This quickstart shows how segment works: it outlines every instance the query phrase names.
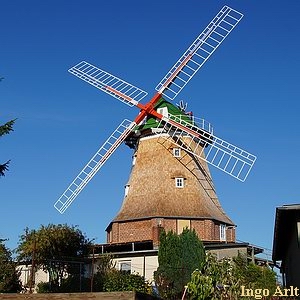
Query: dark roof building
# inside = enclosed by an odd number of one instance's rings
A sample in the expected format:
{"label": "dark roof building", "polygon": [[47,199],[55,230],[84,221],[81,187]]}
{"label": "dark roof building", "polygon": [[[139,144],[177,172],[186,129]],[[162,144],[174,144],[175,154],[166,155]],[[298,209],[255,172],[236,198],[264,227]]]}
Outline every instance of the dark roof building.
{"label": "dark roof building", "polygon": [[272,258],[275,263],[281,262],[280,269],[283,279],[283,284],[286,286],[292,286],[300,288],[300,219],[300,204],[294,204],[292,205],[285,205],[281,207],[277,207],[276,211],[274,233],[273,247],[273,251]]}

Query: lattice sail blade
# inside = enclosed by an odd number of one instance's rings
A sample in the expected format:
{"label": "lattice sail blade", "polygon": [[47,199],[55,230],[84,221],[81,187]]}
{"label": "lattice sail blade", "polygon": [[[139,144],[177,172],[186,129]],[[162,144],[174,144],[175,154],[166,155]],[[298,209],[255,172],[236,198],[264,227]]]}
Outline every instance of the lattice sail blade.
{"label": "lattice sail blade", "polygon": [[187,122],[174,116],[170,115],[168,119],[161,120],[159,126],[163,128],[163,132],[168,134],[161,136],[164,138],[172,141],[172,142],[186,151],[196,156],[228,174],[241,181],[245,181],[253,166],[256,160],[256,156],[240,148],[229,143],[222,139],[217,137],[205,129],[192,122]]}
{"label": "lattice sail blade", "polygon": [[175,64],[157,86],[156,90],[172,101],[209,58],[239,22],[242,18],[243,14],[225,5],[220,11],[203,31],[195,40],[182,56]]}
{"label": "lattice sail blade", "polygon": [[97,67],[87,62],[83,61],[68,70],[69,72],[88,83],[110,95],[114,97],[124,103],[130,106],[134,106],[145,97],[148,93],[137,87]]}
{"label": "lattice sail blade", "polygon": [[117,127],[117,128],[99,149],[78,175],[72,182],[56,202],[55,202],[54,206],[62,215],[87,184],[99,170],[107,160],[121,144],[132,131],[137,124],[126,119]]}

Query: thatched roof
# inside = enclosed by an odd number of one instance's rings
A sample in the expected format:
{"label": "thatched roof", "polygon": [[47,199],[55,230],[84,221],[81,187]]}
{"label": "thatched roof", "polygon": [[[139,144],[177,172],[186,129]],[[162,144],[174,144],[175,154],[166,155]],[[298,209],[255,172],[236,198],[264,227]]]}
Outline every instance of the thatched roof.
{"label": "thatched roof", "polygon": [[[234,225],[233,223],[223,210],[217,198],[209,170],[206,163],[202,160],[182,150],[181,151],[181,157],[177,158],[173,156],[173,148],[178,148],[171,141],[157,135],[141,138],[135,154],[135,162],[128,182],[129,188],[127,196],[124,198],[122,207],[113,222],[118,222],[156,217],[170,217],[194,219],[211,219],[219,221],[226,224]],[[175,177],[184,178],[184,188],[179,188],[175,186]]]}

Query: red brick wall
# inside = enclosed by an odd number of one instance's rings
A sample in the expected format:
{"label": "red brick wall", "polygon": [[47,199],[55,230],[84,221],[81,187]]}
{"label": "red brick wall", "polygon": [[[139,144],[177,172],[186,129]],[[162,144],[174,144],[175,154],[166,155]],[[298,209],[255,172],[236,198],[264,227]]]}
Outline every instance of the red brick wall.
{"label": "red brick wall", "polygon": [[227,228],[226,233],[227,238],[227,242],[235,242],[236,238],[235,231],[235,227],[229,227],[231,228]]}
{"label": "red brick wall", "polygon": [[[163,228],[168,232],[169,231],[177,232],[177,220],[175,219],[154,218],[152,219],[142,220],[113,223],[110,229],[108,229],[112,231],[107,235],[111,237],[111,240],[108,239],[107,242],[112,243],[130,242],[148,240],[153,240],[155,244],[159,234],[157,228],[159,226]],[[207,219],[203,220],[199,219],[197,220],[191,220],[191,229],[195,229],[196,232],[200,239],[204,241],[220,241],[220,232],[219,223],[212,220]],[[235,227],[229,227],[226,231],[227,242],[235,242]]]}
{"label": "red brick wall", "polygon": [[132,221],[116,223],[113,223],[111,228],[112,232],[112,240],[107,242],[117,243],[128,242],[130,242],[148,240],[152,240],[152,220],[143,220],[139,221]]}

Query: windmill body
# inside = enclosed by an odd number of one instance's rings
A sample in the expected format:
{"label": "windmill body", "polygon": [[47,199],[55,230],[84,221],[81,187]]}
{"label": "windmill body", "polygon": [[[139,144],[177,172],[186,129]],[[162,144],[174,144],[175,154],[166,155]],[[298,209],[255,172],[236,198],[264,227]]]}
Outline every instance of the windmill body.
{"label": "windmill body", "polygon": [[[117,243],[150,240],[157,243],[159,232],[163,228],[167,231],[172,230],[179,233],[186,227],[194,229],[203,241],[224,241],[231,242],[235,241],[235,227],[233,223],[223,210],[218,200],[210,173],[206,161],[197,157],[200,155],[204,155],[202,149],[205,145],[198,149],[198,156],[190,153],[177,146],[178,140],[190,140],[188,136],[171,136],[165,133],[158,126],[158,122],[150,117],[143,125],[139,126],[125,142],[134,149],[132,168],[129,180],[125,187],[125,194],[122,207],[117,215],[107,228],[107,243]],[[156,110],[172,114],[195,123],[193,117],[187,115],[169,102],[161,100],[157,106]]]}

